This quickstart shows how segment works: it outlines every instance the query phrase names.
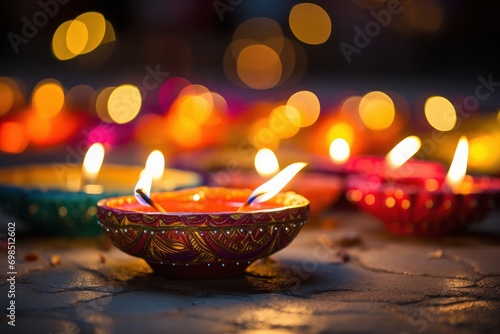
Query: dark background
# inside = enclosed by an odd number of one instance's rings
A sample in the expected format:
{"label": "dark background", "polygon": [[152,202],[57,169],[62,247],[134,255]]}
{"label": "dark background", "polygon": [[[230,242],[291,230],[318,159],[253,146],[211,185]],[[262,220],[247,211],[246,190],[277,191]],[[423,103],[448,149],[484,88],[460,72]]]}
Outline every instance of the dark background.
{"label": "dark background", "polygon": [[[145,66],[158,63],[171,74],[207,84],[211,81],[219,86],[232,87],[231,82],[225,78],[222,66],[223,55],[237,26],[249,18],[260,16],[272,18],[280,24],[285,36],[296,40],[288,24],[288,16],[291,9],[299,1],[234,1],[237,5],[224,13],[221,21],[212,1],[163,1],[159,0],[137,1],[82,1],[72,0],[60,7],[58,12],[28,43],[19,45],[19,53],[15,54],[6,35],[10,32],[21,34],[23,16],[32,21],[33,14],[42,9],[37,1],[4,1],[1,13],[1,40],[0,73],[5,76],[17,76],[27,84],[28,90],[43,78],[54,77],[67,86],[81,84],[102,85],[113,84],[143,76]],[[327,42],[321,45],[302,45],[308,56],[308,68],[301,82],[319,82],[338,85],[351,80],[365,86],[367,77],[374,86],[391,78],[407,87],[419,83],[432,85],[443,82],[453,85],[461,84],[464,91],[475,85],[477,76],[500,72],[498,59],[499,9],[499,1],[436,0],[431,1],[441,14],[441,22],[437,31],[425,31],[406,24],[403,14],[397,15],[387,28],[382,30],[359,55],[354,55],[351,65],[346,62],[339,47],[342,41],[352,43],[355,26],[362,27],[373,18],[368,7],[377,5],[380,1],[356,0],[346,1],[314,1],[329,13],[332,23],[332,34]],[[67,61],[58,61],[50,52],[50,43],[54,32],[60,24],[87,11],[99,11],[113,24],[117,40],[105,55],[92,53]],[[425,6],[420,20],[432,19]]]}

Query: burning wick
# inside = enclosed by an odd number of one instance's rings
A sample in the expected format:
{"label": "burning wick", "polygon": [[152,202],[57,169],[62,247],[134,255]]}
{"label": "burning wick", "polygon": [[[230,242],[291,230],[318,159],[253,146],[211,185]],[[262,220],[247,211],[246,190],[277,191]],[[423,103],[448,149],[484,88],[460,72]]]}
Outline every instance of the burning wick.
{"label": "burning wick", "polygon": [[279,193],[290,181],[299,171],[308,164],[301,162],[299,163],[294,163],[290,165],[285,168],[279,173],[274,177],[257,188],[251,193],[248,199],[237,211],[238,212],[244,211],[246,209],[252,204],[255,203],[255,204],[264,202],[270,199]]}
{"label": "burning wick", "polygon": [[135,189],[135,197],[140,204],[145,205],[149,205],[154,208],[158,212],[167,212],[163,208],[152,200],[149,196],[151,188],[152,180],[153,176],[147,169],[137,183]]}
{"label": "burning wick", "polygon": [[137,190],[136,188],[136,193],[149,205],[159,212],[166,212],[160,205],[155,202],[147,195],[143,192],[142,188],[138,188]]}
{"label": "burning wick", "polygon": [[255,200],[256,199],[260,196],[264,195],[266,193],[260,193],[253,196],[250,196],[249,199],[236,211],[239,212],[244,211],[247,207],[251,205]]}

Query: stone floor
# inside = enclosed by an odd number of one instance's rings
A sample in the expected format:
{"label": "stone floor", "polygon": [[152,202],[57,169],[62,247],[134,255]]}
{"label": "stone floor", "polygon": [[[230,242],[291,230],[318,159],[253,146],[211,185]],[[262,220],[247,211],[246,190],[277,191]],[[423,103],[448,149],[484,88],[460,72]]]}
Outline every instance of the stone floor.
{"label": "stone floor", "polygon": [[[6,281],[7,261],[5,251],[0,255],[1,333],[196,333],[264,333],[270,331],[281,333],[317,333],[336,332],[359,333],[457,333],[498,332],[500,328],[500,213],[496,213],[480,226],[463,234],[439,239],[410,238],[390,235],[373,219],[363,214],[352,212],[335,212],[322,219],[322,228],[311,226],[303,230],[289,247],[270,258],[253,265],[246,275],[232,278],[200,281],[170,280],[154,275],[143,260],[131,257],[110,246],[104,238],[72,239],[36,236],[17,231],[16,327],[9,326],[6,314],[8,286]],[[22,261],[26,253],[37,252],[38,260],[29,262]],[[9,218],[2,215],[2,227]],[[51,258],[59,255],[60,263]]]}

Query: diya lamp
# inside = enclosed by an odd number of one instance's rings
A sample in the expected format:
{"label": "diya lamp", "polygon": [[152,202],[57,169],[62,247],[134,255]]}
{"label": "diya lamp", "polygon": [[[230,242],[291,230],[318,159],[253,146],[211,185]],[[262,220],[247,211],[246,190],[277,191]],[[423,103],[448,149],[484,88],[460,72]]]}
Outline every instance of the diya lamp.
{"label": "diya lamp", "polygon": [[500,179],[485,177],[473,177],[466,175],[468,152],[468,140],[463,136],[458,143],[453,161],[448,172],[445,176],[439,175],[432,177],[403,177],[381,178],[376,176],[351,178],[348,182],[348,198],[363,210],[380,219],[390,231],[400,234],[414,235],[437,236],[462,228],[485,217],[498,202],[500,193]]}
{"label": "diya lamp", "polygon": [[[103,164],[104,154],[104,147],[98,143],[94,143],[89,149],[81,166],[77,166],[66,164],[39,164],[6,168],[0,170],[0,202],[7,212],[18,216],[29,223],[33,227],[46,233],[70,236],[90,236],[103,233],[95,224],[98,200],[105,197],[121,195],[129,191],[139,177],[142,168],[138,166],[129,166],[110,164]],[[195,173],[186,171],[167,169],[167,176],[155,180],[156,189],[167,191],[183,187],[196,186],[201,183],[201,178]]]}
{"label": "diya lamp", "polygon": [[409,136],[396,145],[385,157],[372,157],[368,156],[352,157],[349,154],[349,145],[345,140],[338,138],[332,141],[330,148],[330,155],[331,161],[328,165],[324,162],[319,164],[319,169],[343,176],[349,176],[356,175],[386,177],[401,176],[426,178],[445,175],[445,168],[440,163],[429,161],[421,161],[411,158],[420,148],[421,142],[419,138],[415,136]]}
{"label": "diya lamp", "polygon": [[[285,186],[284,191],[292,190],[296,191],[309,199],[311,208],[311,217],[319,216],[322,213],[337,200],[343,188],[343,182],[339,176],[316,172],[303,172],[298,175]],[[255,172],[243,171],[228,172],[224,171],[217,172],[212,175],[212,183],[215,184],[223,182],[229,187],[254,189],[260,184],[274,175],[280,170],[279,163],[276,156],[272,150],[264,148],[257,152],[254,159]]]}
{"label": "diya lamp", "polygon": [[144,258],[156,273],[171,278],[183,278],[194,279],[224,277],[242,274],[253,261],[270,255],[285,247],[294,239],[308,219],[309,213],[309,200],[293,192],[280,192],[281,188],[306,164],[297,162],[284,169],[272,179],[253,191],[248,189],[213,187],[199,187],[175,191],[150,194],[149,187],[152,178],[150,173],[145,173],[136,186],[134,195],[103,199],[98,204],[98,213],[99,225],[115,246],[130,255]]}

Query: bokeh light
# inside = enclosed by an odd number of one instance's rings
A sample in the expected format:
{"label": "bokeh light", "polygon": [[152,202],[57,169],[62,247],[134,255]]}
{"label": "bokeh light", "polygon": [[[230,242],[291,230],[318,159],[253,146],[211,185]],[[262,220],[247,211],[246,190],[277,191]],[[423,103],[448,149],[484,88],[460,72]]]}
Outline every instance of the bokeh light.
{"label": "bokeh light", "polygon": [[0,150],[9,153],[19,153],[23,152],[26,148],[28,144],[28,140],[27,133],[25,126],[19,122],[9,121],[0,124]]}
{"label": "bokeh light", "polygon": [[67,33],[72,21],[66,21],[59,26],[55,32],[52,41],[52,51],[55,57],[60,60],[67,60],[77,56],[69,50],[67,44],[66,39]]}
{"label": "bokeh light", "polygon": [[11,86],[4,82],[0,81],[0,117],[9,112],[12,107],[14,103],[14,91]]}
{"label": "bokeh light", "polygon": [[87,44],[89,37],[89,33],[87,27],[84,23],[77,20],[73,20],[70,24],[66,33],[66,44],[68,49],[72,54],[76,55],[81,54]]}
{"label": "bokeh light", "polygon": [[272,19],[264,17],[256,17],[245,21],[235,30],[231,43],[227,48],[223,58],[223,66],[226,77],[235,84],[242,87],[250,87],[256,89],[266,89],[287,83],[292,84],[301,79],[305,72],[307,65],[307,56],[302,46],[294,40],[284,37],[280,25]]}
{"label": "bokeh light", "polygon": [[372,130],[382,130],[388,128],[393,123],[395,116],[395,107],[391,98],[385,93],[378,91],[374,91],[365,95],[361,100],[359,106],[359,114],[361,119],[366,126],[367,127]]}
{"label": "bokeh light", "polygon": [[167,123],[167,128],[163,131],[167,131],[169,135],[171,140],[176,144],[183,148],[192,149],[198,147],[201,143],[203,138],[201,129],[200,129],[199,125],[185,118],[177,116],[173,116]]}
{"label": "bokeh light", "polygon": [[224,121],[227,116],[228,108],[227,102],[224,97],[219,94],[214,92],[210,92],[212,102],[213,106],[212,108],[212,112],[210,116],[205,123],[205,125],[211,126],[219,124]]}
{"label": "bokeh light", "polygon": [[86,54],[96,49],[99,45],[111,42],[115,40],[115,35],[114,30],[110,22],[106,20],[102,14],[95,12],[88,12],[80,15],[76,18],[62,23],[56,30],[53,36],[52,43],[52,51],[55,57],[60,60],[68,60],[82,54]]}
{"label": "bokeh light", "polygon": [[271,176],[275,174],[279,171],[279,164],[276,156],[273,151],[268,148],[263,148],[258,151],[255,157],[254,162],[256,170],[261,177],[267,177]]}
{"label": "bokeh light", "polygon": [[88,12],[78,16],[74,21],[82,23],[85,27],[87,32],[87,37],[85,40],[85,44],[81,51],[74,54],[85,54],[90,52],[97,48],[101,43],[105,35],[106,29],[106,21],[103,15],[99,13],[95,12]]}
{"label": "bokeh light", "polygon": [[134,128],[134,135],[138,142],[146,146],[151,147],[159,147],[164,144],[167,139],[167,135],[166,131],[167,125],[165,118],[153,113],[149,113],[141,116],[137,121]]}
{"label": "bokeh light", "polygon": [[45,143],[50,142],[50,138],[52,133],[54,129],[52,120],[41,116],[37,114],[28,116],[26,119],[26,126],[28,133],[28,137],[32,145],[39,146],[43,146]]}
{"label": "bokeh light", "polygon": [[439,96],[435,96],[427,99],[424,109],[426,118],[430,125],[434,128],[440,131],[449,131],[453,129],[457,121],[457,117],[455,109],[453,105],[450,101],[443,97]]}
{"label": "bokeh light", "polygon": [[180,93],[185,87],[192,85],[189,81],[183,78],[178,77],[174,77],[166,81],[161,87],[158,94],[158,101],[160,106],[162,110],[166,112],[172,105]]}
{"label": "bokeh light", "polygon": [[140,110],[142,102],[142,98],[139,89],[135,86],[127,84],[118,87],[113,90],[109,97],[107,105],[109,115],[113,121],[119,124],[128,123],[136,117]]}
{"label": "bokeh light", "polygon": [[34,90],[32,100],[32,106],[35,111],[41,116],[47,118],[53,117],[59,113],[63,107],[65,98],[64,91],[60,83],[54,80],[44,80],[37,85]]}
{"label": "bokeh light", "polygon": [[345,140],[349,145],[353,144],[355,134],[353,128],[349,124],[342,122],[338,122],[331,126],[331,127],[328,132],[327,137],[328,142],[332,142],[334,140],[338,138]]}
{"label": "bokeh light", "polygon": [[208,99],[202,96],[193,95],[189,95],[182,98],[180,102],[178,107],[180,116],[191,120],[196,123],[201,124],[205,123],[209,118],[211,114],[212,110],[212,106]]}
{"label": "bokeh light", "polygon": [[251,140],[252,145],[257,149],[264,148],[276,149],[280,143],[280,139],[277,134],[270,129],[269,125],[269,121],[268,117],[262,117],[255,120],[252,124],[250,128]]}
{"label": "bokeh light", "polygon": [[284,104],[273,109],[269,117],[269,127],[278,137],[283,139],[292,137],[299,131],[299,127],[295,125],[288,119],[286,110],[287,108]]}
{"label": "bokeh light", "polygon": [[96,96],[95,101],[95,109],[97,114],[101,121],[108,123],[112,123],[113,121],[109,115],[108,106],[109,97],[116,87],[107,87],[97,91],[95,95]]}
{"label": "bokeh light", "polygon": [[294,35],[301,41],[305,43],[315,45],[324,43],[330,36],[332,27],[330,18],[327,12],[318,5],[310,3],[302,3],[294,6],[291,11],[289,17],[289,25]]}
{"label": "bokeh light", "polygon": [[330,146],[329,152],[331,157],[334,162],[339,164],[347,161],[350,155],[350,149],[349,145],[347,141],[341,138],[336,138],[338,139],[333,140]]}
{"label": "bokeh light", "polygon": [[483,171],[490,172],[496,168],[498,169],[500,162],[500,152],[497,148],[498,144],[500,141],[500,133],[499,132],[495,133],[492,133],[481,135],[469,141],[469,166],[474,169]]}
{"label": "bokeh light", "polygon": [[283,33],[279,24],[275,21],[269,18],[263,17],[256,17],[247,20],[240,24],[233,34],[233,43],[231,43],[231,49],[234,57],[237,58],[240,52],[246,47],[253,44],[263,44],[273,49],[276,53],[280,54],[283,47]]}
{"label": "bokeh light", "polygon": [[186,119],[197,124],[203,124],[208,121],[212,113],[214,104],[213,103],[213,98],[211,93],[204,85],[188,85],[180,91],[176,103],[175,102],[173,112],[177,112],[179,117]]}
{"label": "bokeh light", "polygon": [[271,88],[278,84],[281,78],[282,70],[281,61],[278,54],[271,47],[261,44],[255,44],[246,47],[241,51],[237,59],[237,72],[239,77],[243,83],[252,88],[261,90]]}
{"label": "bokeh light", "polygon": [[320,104],[319,100],[315,94],[309,91],[301,91],[292,95],[289,99],[286,106],[286,114],[291,123],[296,126],[301,127],[306,127],[310,126],[315,123],[318,118],[320,114]]}

